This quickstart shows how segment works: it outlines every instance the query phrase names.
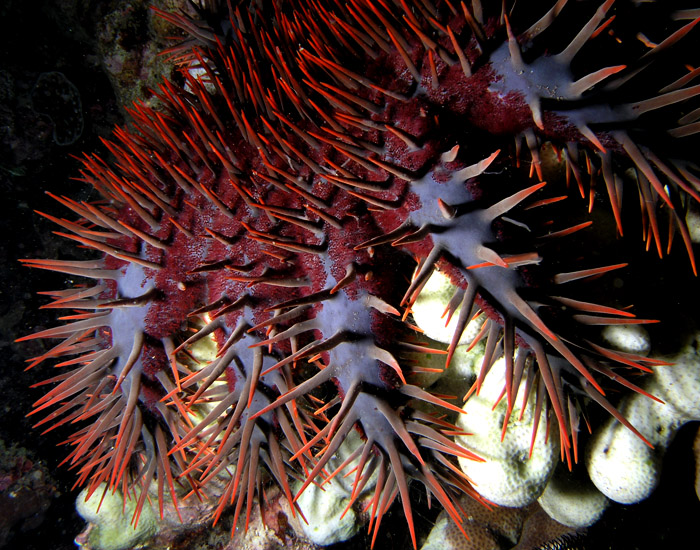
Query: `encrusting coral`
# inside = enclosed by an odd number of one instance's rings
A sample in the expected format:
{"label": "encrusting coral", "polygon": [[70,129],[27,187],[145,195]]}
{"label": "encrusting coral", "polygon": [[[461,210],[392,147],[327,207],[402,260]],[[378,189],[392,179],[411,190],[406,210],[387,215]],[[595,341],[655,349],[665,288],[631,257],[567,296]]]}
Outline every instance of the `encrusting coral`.
{"label": "encrusting coral", "polygon": [[[467,528],[469,539],[464,537],[447,518],[439,518],[435,528],[431,533],[421,550],[501,550],[505,549],[518,550],[540,549],[563,550],[577,548],[575,543],[583,532],[569,528],[554,521],[536,504],[521,508],[509,508],[487,509],[477,503],[465,501],[463,504],[470,518]],[[571,546],[566,545],[571,542]]]}
{"label": "encrusting coral", "polygon": [[[625,268],[642,256],[684,254],[695,272],[695,257],[685,214],[688,203],[699,199],[700,172],[690,156],[698,126],[696,71],[684,66],[679,53],[699,20],[684,12],[672,30],[639,42],[617,24],[640,8],[631,3],[558,1],[538,12],[511,2],[390,0],[208,1],[195,6],[197,16],[161,12],[187,36],[167,52],[181,68],[180,77],[157,88],[158,109],[134,104],[131,128],[118,128],[104,144],[111,159],[85,153],[79,177],[103,196],[95,202],[55,196],[78,220],[42,213],[62,229],[56,233],[102,254],[92,261],[29,259],[25,264],[95,281],[47,293],[53,300],[47,308],[71,310],[61,325],[24,337],[59,341],[29,365],[52,361],[58,369],[32,411],[46,430],[75,425],[66,460],[91,498],[117,491],[134,500],[134,525],[152,493],[162,516],[166,500],[177,510],[184,499],[206,498],[209,485],[220,485],[214,520],[230,507],[247,522],[271,479],[292,504],[291,513],[304,517],[296,499],[313,483],[324,485],[340,475],[350,478],[347,511],[362,499],[374,542],[385,514],[398,496],[414,548],[417,544],[409,482],[423,485],[428,499],[438,501],[459,531],[466,532],[462,496],[484,501],[456,463],[485,460],[453,439],[466,435],[455,418],[463,411],[451,398],[480,394],[497,362],[502,362],[502,379],[493,396],[503,402],[503,432],[515,413],[518,390],[532,421],[524,456],[548,432],[568,466],[580,460],[579,438],[587,403],[597,404],[640,441],[648,442],[608,397],[611,386],[657,400],[632,380],[666,362],[616,349],[599,336],[603,327],[654,323],[634,315],[628,301],[637,297]],[[420,376],[436,371],[422,360],[431,353],[450,366],[468,322],[476,317],[483,355],[473,387],[458,397],[436,394],[423,387]],[[444,315],[457,321],[446,347],[426,343],[410,312],[432,273],[444,272],[455,286]],[[338,466],[331,461],[353,429],[361,434],[360,442]],[[548,165],[566,176],[551,180]]]}
{"label": "encrusting coral", "polygon": [[628,439],[627,434],[608,422],[596,431],[587,450],[587,468],[592,481],[603,493],[614,501],[627,504],[638,502],[648,497],[659,482],[663,455],[679,428],[688,422],[700,420],[700,407],[697,399],[700,394],[700,358],[697,353],[699,336],[697,332],[689,337],[683,348],[671,357],[664,357],[670,364],[657,367],[645,382],[645,389],[663,401],[640,400],[627,395],[620,404],[621,411],[642,430],[653,444],[653,448],[645,446],[640,447],[637,441]]}

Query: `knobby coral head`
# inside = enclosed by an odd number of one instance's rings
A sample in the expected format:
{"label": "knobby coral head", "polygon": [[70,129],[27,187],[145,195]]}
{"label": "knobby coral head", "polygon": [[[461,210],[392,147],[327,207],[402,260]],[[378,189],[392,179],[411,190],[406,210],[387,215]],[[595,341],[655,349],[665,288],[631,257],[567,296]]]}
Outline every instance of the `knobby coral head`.
{"label": "knobby coral head", "polygon": [[[548,427],[533,423],[532,445],[538,430],[550,429],[570,467],[579,458],[580,413],[591,402],[645,439],[608,399],[609,388],[645,392],[631,380],[662,361],[614,349],[600,338],[601,327],[652,323],[629,310],[629,293],[615,290],[631,258],[684,254],[695,272],[693,245],[684,213],[698,198],[698,168],[687,154],[698,130],[696,70],[685,68],[680,52],[693,35],[697,13],[681,12],[672,27],[641,43],[624,25],[648,8],[622,2],[557,2],[537,13],[506,1],[264,1],[203,2],[193,14],[158,12],[187,36],[167,51],[181,71],[153,92],[158,106],[134,105],[130,129],[116,128],[104,155],[85,154],[79,176],[104,196],[96,203],[55,196],[76,220],[42,214],[61,227],[60,235],[99,252],[94,260],[31,259],[25,264],[93,280],[53,293],[49,308],[72,310],[59,326],[24,337],[58,342],[29,365],[51,361],[59,369],[33,410],[45,430],[74,425],[66,461],[91,494],[104,486],[136,499],[134,523],[152,490],[161,506],[216,493],[216,519],[230,506],[248,522],[256,496],[271,479],[292,503],[312,482],[323,485],[342,474],[352,479],[348,509],[362,500],[375,539],[384,515],[398,496],[415,546],[416,539],[409,483],[417,480],[463,532],[462,494],[481,500],[456,459],[483,460],[454,441],[460,399],[478,391],[495,361],[504,358],[505,431],[520,387],[538,419],[542,413]],[[469,320],[479,319],[483,360],[471,390],[450,398],[425,388],[425,354],[441,354],[450,365]],[[447,274],[455,287],[444,316],[458,319],[448,345],[429,343],[413,320],[412,307],[435,270]],[[362,437],[339,466],[331,461],[353,429]],[[301,481],[294,493],[289,479]]]}

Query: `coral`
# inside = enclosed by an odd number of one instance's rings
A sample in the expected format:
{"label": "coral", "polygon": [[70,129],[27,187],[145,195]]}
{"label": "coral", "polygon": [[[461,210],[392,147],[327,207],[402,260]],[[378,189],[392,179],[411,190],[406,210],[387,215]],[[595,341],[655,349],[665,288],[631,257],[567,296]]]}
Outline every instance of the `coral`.
{"label": "coral", "polygon": [[[459,459],[460,466],[473,482],[477,491],[491,502],[500,506],[525,507],[538,501],[544,510],[557,522],[572,527],[586,527],[596,522],[608,505],[608,499],[587,479],[580,479],[565,472],[559,461],[560,450],[554,425],[549,433],[538,429],[535,423],[544,425],[547,421],[546,416],[540,409],[539,416],[535,416],[535,395],[527,390],[526,375],[520,385],[511,412],[501,398],[506,370],[504,359],[498,359],[484,378],[479,393],[468,399],[456,424],[467,434],[455,437],[456,442],[485,459],[485,463]],[[440,343],[450,337],[439,320],[454,289],[447,278],[439,273],[433,273],[413,308],[414,317],[425,334],[435,336]],[[475,322],[471,329],[466,330],[454,356],[447,381],[439,380],[434,389],[449,388],[453,393],[457,387],[466,392],[478,375],[484,356],[483,346],[472,346],[476,337],[479,323]],[[631,353],[649,351],[649,339],[640,333],[638,324],[625,327],[608,327],[603,335],[617,350]],[[618,467],[624,468],[624,460]]]}
{"label": "coral", "polygon": [[[326,546],[349,539],[357,533],[360,527],[358,519],[358,514],[353,507],[348,507],[353,491],[352,483],[347,482],[341,477],[337,476],[322,487],[311,484],[299,497],[297,501],[305,521],[300,522],[302,530],[311,541],[320,546]],[[350,469],[357,466],[357,458],[353,459],[353,453],[363,444],[357,432],[350,432],[336,454],[329,462],[329,466],[335,469],[344,466]],[[373,490],[376,482],[376,478],[369,481],[365,486],[363,493],[368,497]]]}
{"label": "coral", "polygon": [[[138,101],[149,103],[158,101],[150,93],[150,89],[157,86],[165,74],[169,75],[172,71],[172,67],[159,53],[165,46],[168,37],[176,35],[178,30],[156,15],[149,7],[153,2],[124,2],[117,4],[99,20],[97,30],[97,49],[101,58],[101,63],[117,95],[119,103],[127,111]],[[186,2],[175,0],[166,0],[158,3],[162,7],[169,10],[175,10],[189,7]]]}
{"label": "coral", "polygon": [[536,503],[522,508],[503,508],[487,509],[477,503],[465,500],[464,505],[470,519],[465,527],[470,538],[465,538],[447,517],[440,516],[433,531],[421,550],[500,550],[504,549],[523,550],[533,550],[543,548],[555,550],[577,549],[576,542],[584,530],[569,528],[552,520]]}
{"label": "coral", "polygon": [[586,464],[592,481],[601,492],[614,501],[627,504],[638,502],[648,497],[659,482],[663,455],[678,430],[688,422],[700,420],[700,409],[697,396],[700,391],[700,359],[697,352],[698,336],[696,332],[677,354],[663,358],[668,364],[655,368],[644,384],[644,389],[659,398],[662,402],[630,396],[625,397],[619,407],[654,446],[650,448],[643,445],[613,424],[607,423],[596,431],[588,448]]}
{"label": "coral", "polygon": [[358,532],[360,525],[353,510],[346,511],[347,501],[349,494],[344,494],[336,489],[335,485],[332,483],[323,490],[314,486],[306,489],[301,495],[297,501],[308,522],[300,524],[304,532],[315,544],[326,546],[347,540],[354,536]]}
{"label": "coral", "polygon": [[127,500],[124,507],[124,496],[118,492],[109,491],[106,486],[99,487],[101,498],[89,498],[88,491],[84,490],[77,498],[77,509],[81,516],[91,524],[91,528],[75,540],[80,547],[104,550],[126,550],[151,539],[158,530],[157,517],[149,505],[142,507],[138,524],[132,522],[136,500]]}
{"label": "coral", "polygon": [[[123,509],[123,500],[121,494],[108,492],[105,496],[105,502],[97,508],[102,499],[96,497],[85,500],[85,492],[78,496],[77,506],[87,523],[87,527],[75,538],[75,543],[83,550],[106,550],[121,546],[127,548],[144,546],[154,550],[175,550],[216,549],[235,550],[248,549],[253,550],[287,548],[302,550],[314,550],[318,548],[304,536],[302,527],[292,514],[289,502],[275,486],[267,489],[264,510],[257,506],[253,509],[247,531],[240,530],[232,540],[229,528],[221,525],[212,528],[211,521],[216,502],[189,499],[179,504],[177,511],[165,502],[163,517],[159,517],[148,503],[147,518],[141,518],[135,527],[132,521],[134,500],[127,500],[127,509]],[[222,523],[229,524],[233,517],[224,517]],[[157,498],[157,494],[150,494],[151,499]],[[216,489],[210,488],[210,493],[216,493]]]}
{"label": "coral", "polygon": [[9,543],[17,543],[13,540],[13,534],[30,532],[35,529],[44,521],[46,512],[52,500],[58,492],[50,475],[45,466],[34,461],[30,457],[26,449],[8,445],[0,438],[0,547],[7,547]]}
{"label": "coral", "polygon": [[596,523],[608,507],[611,502],[593,485],[589,479],[580,479],[559,467],[554,473],[541,495],[539,495],[538,502],[545,512],[554,520],[564,525],[575,528],[587,527]]}
{"label": "coral", "polygon": [[[523,402],[523,395],[527,388],[523,382],[514,396],[517,404],[509,412],[507,403],[499,398],[504,385],[505,365],[500,361],[494,364],[489,374],[485,377],[479,394],[470,398],[463,409],[466,414],[460,416],[456,425],[469,435],[456,437],[457,443],[469,449],[486,461],[482,462],[460,460],[461,468],[475,484],[480,494],[496,504],[511,507],[522,507],[531,503],[542,494],[559,460],[559,445],[555,427],[553,433],[546,434],[544,430],[538,430],[535,423],[546,423],[546,416],[544,411],[535,407],[535,394]],[[504,421],[507,427],[502,437]]]}
{"label": "coral", "polygon": [[[613,349],[600,335],[602,327],[653,323],[630,312],[626,266],[645,252],[622,238],[641,225],[644,244],[660,257],[671,254],[673,238],[695,271],[694,253],[684,215],[688,202],[698,199],[698,170],[677,142],[695,143],[694,70],[660,67],[692,32],[696,22],[681,23],[644,53],[602,30],[617,27],[609,13],[614,3],[570,5],[562,0],[537,15],[506,3],[394,2],[311,0],[290,3],[263,0],[247,2],[202,2],[196,15],[158,12],[188,36],[167,51],[181,71],[152,92],[161,106],[134,105],[130,129],[118,128],[104,144],[111,158],[85,153],[79,178],[103,195],[97,202],[55,196],[77,221],[42,213],[62,229],[57,234],[102,254],[94,260],[30,259],[25,264],[95,281],[52,292],[48,308],[70,310],[63,323],[22,339],[57,339],[58,343],[29,362],[30,368],[50,359],[58,367],[31,414],[47,414],[36,424],[48,430],[73,426],[66,461],[91,499],[104,485],[133,501],[132,523],[137,523],[153,493],[161,516],[167,502],[175,509],[217,486],[215,522],[231,507],[247,528],[270,479],[291,503],[291,516],[302,515],[297,500],[307,487],[348,474],[351,488],[346,509],[354,507],[370,484],[375,488],[365,505],[373,544],[388,508],[399,497],[413,547],[418,546],[409,482],[423,485],[428,501],[438,501],[459,531],[465,522],[459,500],[465,495],[483,501],[455,461],[484,461],[452,439],[465,434],[454,421],[462,407],[422,387],[419,375],[436,370],[415,357],[433,353],[452,363],[469,320],[477,316],[484,357],[469,396],[485,389],[488,373],[502,360],[502,426],[514,421],[515,399],[522,386],[530,417],[529,440],[536,441],[544,423],[569,466],[578,460],[581,412],[588,401],[597,404],[642,442],[644,437],[607,397],[610,385],[651,397],[630,379],[663,363],[657,359]],[[433,272],[443,271],[455,285],[445,314],[457,322],[446,349],[425,344],[410,312]],[[338,467],[331,460],[354,429],[363,440]],[[622,62],[605,68],[600,60],[599,47]],[[215,348],[210,357],[198,356],[197,345]],[[301,480],[294,495],[289,479]]]}

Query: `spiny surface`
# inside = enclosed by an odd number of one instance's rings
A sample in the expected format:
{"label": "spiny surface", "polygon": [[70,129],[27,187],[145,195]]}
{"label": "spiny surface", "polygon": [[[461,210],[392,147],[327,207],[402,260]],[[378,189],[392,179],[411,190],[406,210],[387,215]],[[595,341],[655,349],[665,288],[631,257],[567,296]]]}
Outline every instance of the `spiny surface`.
{"label": "spiny surface", "polygon": [[[399,495],[415,547],[416,541],[408,483],[415,478],[445,507],[459,529],[464,521],[457,500],[463,492],[478,498],[454,458],[480,459],[450,440],[460,430],[419,402],[453,413],[460,407],[411,382],[422,369],[408,359],[410,352],[445,353],[448,365],[468,321],[481,314],[485,356],[474,392],[498,357],[506,357],[504,396],[510,409],[522,381],[558,430],[563,458],[577,461],[580,410],[593,400],[634,431],[604,395],[610,381],[641,393],[628,375],[647,371],[658,362],[608,349],[599,337],[600,326],[652,322],[634,317],[623,297],[598,304],[607,273],[625,269],[625,236],[641,225],[643,242],[660,256],[668,254],[676,233],[695,271],[694,253],[683,215],[688,201],[698,199],[698,169],[674,143],[694,140],[698,115],[692,107],[700,87],[690,85],[697,72],[679,66],[668,81],[640,86],[680,49],[698,20],[679,24],[642,53],[614,40],[613,1],[571,7],[563,0],[535,15],[497,2],[306,1],[210,2],[195,17],[165,13],[160,15],[186,32],[187,38],[169,51],[181,68],[180,78],[154,91],[159,107],[133,106],[131,129],[118,128],[105,144],[111,159],[85,154],[80,178],[104,195],[98,203],[55,197],[80,219],[73,221],[44,214],[63,228],[58,234],[105,254],[95,261],[27,260],[27,265],[94,279],[96,284],[52,292],[51,308],[74,310],[62,325],[26,337],[60,340],[29,366],[52,359],[61,370],[33,412],[51,411],[39,425],[82,425],[66,442],[73,448],[66,460],[93,493],[103,483],[138,498],[136,519],[154,482],[161,502],[205,491],[215,478],[225,479],[216,517],[229,506],[248,518],[267,471],[292,502],[288,476],[323,484],[349,466],[328,472],[329,461],[352,428],[361,431],[364,443],[354,450],[352,506],[376,472],[376,488],[367,505],[374,537],[389,506]],[[457,287],[446,314],[458,316],[458,328],[447,351],[426,348],[409,312],[433,270],[445,270]],[[551,182],[542,155],[551,150],[567,184]],[[206,340],[215,343],[215,356],[204,360],[195,348]],[[598,53],[608,48],[623,62],[607,68]]]}

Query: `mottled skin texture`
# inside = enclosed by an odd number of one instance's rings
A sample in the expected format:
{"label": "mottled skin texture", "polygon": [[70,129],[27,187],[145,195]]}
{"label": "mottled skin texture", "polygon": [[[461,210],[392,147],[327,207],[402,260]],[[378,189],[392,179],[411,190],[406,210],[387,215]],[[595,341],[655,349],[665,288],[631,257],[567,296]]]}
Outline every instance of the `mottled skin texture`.
{"label": "mottled skin texture", "polygon": [[[623,102],[604,85],[618,88],[678,42],[664,42],[642,63],[632,56],[629,69],[594,72],[583,87],[570,65],[606,18],[612,2],[581,8],[583,16],[556,57],[539,36],[559,21],[545,15],[539,26],[500,13],[500,3],[485,2],[484,11],[451,5],[357,0],[346,5],[329,2],[242,2],[201,11],[203,22],[180,15],[162,14],[190,35],[170,51],[182,67],[182,82],[161,85],[158,110],[136,105],[132,131],[118,129],[107,145],[112,161],[86,154],[81,177],[104,194],[106,204],[89,204],[58,198],[83,221],[56,220],[70,238],[107,255],[91,263],[29,260],[29,265],[96,279],[98,286],[54,293],[54,306],[83,312],[70,324],[30,336],[65,339],[36,362],[58,357],[71,369],[37,404],[36,412],[50,407],[54,422],[87,421],[69,440],[73,448],[68,460],[93,491],[103,482],[123,490],[157,481],[161,498],[177,499],[229,471],[216,518],[230,505],[248,518],[266,470],[291,501],[289,472],[311,483],[329,475],[325,465],[351,429],[362,431],[352,501],[356,500],[373,472],[378,472],[377,490],[369,505],[374,536],[388,507],[399,495],[415,546],[408,479],[418,479],[460,527],[459,494],[478,496],[454,465],[454,456],[478,459],[448,439],[455,429],[449,422],[420,411],[419,400],[455,412],[460,408],[411,384],[411,368],[401,353],[422,343],[410,320],[410,308],[433,269],[444,269],[459,287],[448,311],[460,318],[448,361],[467,321],[482,308],[487,352],[477,386],[497,356],[506,355],[507,373],[504,394],[509,403],[523,378],[558,425],[564,457],[576,461],[580,406],[593,399],[626,424],[603,394],[607,378],[636,390],[625,378],[628,371],[648,370],[654,361],[609,350],[596,341],[599,325],[642,322],[613,299],[600,305],[586,283],[626,265],[614,243],[629,197],[642,196],[642,230],[648,246],[665,255],[667,218],[694,259],[682,213],[687,192],[695,196],[696,169],[681,159],[659,160],[652,149],[638,147],[635,136],[646,136],[644,112],[694,99],[697,89],[678,84],[654,103],[634,103],[654,96],[643,89]],[[572,186],[545,182],[539,146],[551,139]],[[607,203],[617,229],[595,233],[580,195]],[[197,340],[214,339],[218,356],[198,362],[190,358]],[[542,91],[544,80],[558,90],[556,97]],[[678,41],[693,30],[678,24]],[[615,247],[612,263],[600,251]],[[674,138],[659,136],[664,150]]]}
{"label": "mottled skin texture", "polygon": [[499,508],[489,509],[470,500],[463,499],[462,503],[469,518],[466,528],[468,539],[450,522],[441,533],[439,545],[446,550],[532,550],[544,548],[555,550],[564,550],[577,547],[574,542],[584,531],[568,527],[557,522],[549,517],[537,503],[523,508]]}

